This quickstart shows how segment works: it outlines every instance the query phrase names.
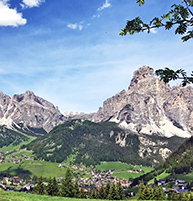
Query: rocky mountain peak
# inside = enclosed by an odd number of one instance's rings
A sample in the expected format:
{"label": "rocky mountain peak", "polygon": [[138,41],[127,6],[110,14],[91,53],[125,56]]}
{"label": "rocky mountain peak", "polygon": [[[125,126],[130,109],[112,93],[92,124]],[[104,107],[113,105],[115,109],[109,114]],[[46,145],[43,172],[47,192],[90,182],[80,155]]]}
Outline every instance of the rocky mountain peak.
{"label": "rocky mountain peak", "polygon": [[152,68],[148,66],[143,66],[135,71],[129,87],[127,91],[123,91],[108,99],[103,103],[103,107],[99,108],[98,112],[94,115],[92,120],[97,122],[104,121],[112,121],[118,123],[120,127],[136,132],[150,135],[155,134],[168,137],[174,136],[176,135],[182,137],[190,137],[193,133],[193,88],[190,86],[184,87],[180,86],[172,87],[155,77],[154,76],[154,72]]}
{"label": "rocky mountain peak", "polygon": [[142,80],[144,80],[146,78],[150,77],[154,77],[154,73],[153,68],[152,68],[148,66],[143,66],[138,69],[139,70],[134,71],[133,77],[131,81],[130,85],[128,89],[132,88],[134,86]]}
{"label": "rocky mountain peak", "polygon": [[26,93],[21,94],[17,95],[19,94],[15,94],[13,97],[13,99],[17,101],[17,102],[21,102],[24,101],[22,102],[29,101],[35,101],[37,98],[34,93],[28,90],[29,91],[24,92]]}
{"label": "rocky mountain peak", "polygon": [[58,109],[57,107],[56,107],[51,103],[47,101],[40,97],[36,96],[33,92],[27,90],[24,94],[14,95],[12,99],[8,96],[2,93],[0,93],[0,125],[7,125],[10,129],[12,126],[12,124],[19,125],[23,125],[24,129],[29,127],[34,128],[43,129],[47,132],[49,132],[53,127],[66,121],[67,118],[62,115]]}

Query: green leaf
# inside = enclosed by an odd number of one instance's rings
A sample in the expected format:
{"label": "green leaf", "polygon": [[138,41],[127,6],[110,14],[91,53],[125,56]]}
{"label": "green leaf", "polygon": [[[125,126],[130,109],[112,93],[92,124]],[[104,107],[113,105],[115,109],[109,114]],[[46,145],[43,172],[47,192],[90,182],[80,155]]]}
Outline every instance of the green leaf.
{"label": "green leaf", "polygon": [[175,34],[182,34],[186,33],[187,28],[187,24],[183,23],[181,23],[175,31]]}
{"label": "green leaf", "polygon": [[137,0],[137,4],[140,6],[144,4],[145,2],[145,0]]}
{"label": "green leaf", "polygon": [[168,29],[172,28],[173,24],[171,21],[167,21],[169,22],[166,22],[165,27],[166,30],[170,30]]}

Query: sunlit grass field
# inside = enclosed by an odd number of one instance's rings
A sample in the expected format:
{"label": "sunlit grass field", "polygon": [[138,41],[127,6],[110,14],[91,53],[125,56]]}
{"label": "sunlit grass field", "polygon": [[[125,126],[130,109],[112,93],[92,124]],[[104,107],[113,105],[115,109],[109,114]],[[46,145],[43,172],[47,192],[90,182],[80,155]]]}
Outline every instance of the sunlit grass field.
{"label": "sunlit grass field", "polygon": [[[26,193],[14,192],[8,191],[10,192],[6,192],[2,190],[0,192],[0,201],[102,201],[104,200],[94,199],[79,199],[75,198],[59,197],[53,197],[45,195],[39,195]],[[136,197],[132,197],[134,198],[128,199],[131,200],[136,200]]]}
{"label": "sunlit grass field", "polygon": [[[0,193],[0,201],[80,201],[80,199],[72,198],[57,197],[53,197],[45,195],[40,195],[24,193],[16,192],[6,192],[1,190]],[[87,199],[81,199],[83,201]]]}
{"label": "sunlit grass field", "polygon": [[[115,173],[114,171],[113,176],[116,176],[118,178],[123,178],[128,180],[130,178],[134,178],[139,177],[139,176],[149,172],[153,170],[151,167],[147,167],[136,165],[134,166],[129,164],[118,162],[101,162],[101,164],[97,166],[97,169],[100,170],[107,171],[109,169],[115,169]],[[133,173],[128,171],[133,169],[138,170],[142,169],[143,173]]]}

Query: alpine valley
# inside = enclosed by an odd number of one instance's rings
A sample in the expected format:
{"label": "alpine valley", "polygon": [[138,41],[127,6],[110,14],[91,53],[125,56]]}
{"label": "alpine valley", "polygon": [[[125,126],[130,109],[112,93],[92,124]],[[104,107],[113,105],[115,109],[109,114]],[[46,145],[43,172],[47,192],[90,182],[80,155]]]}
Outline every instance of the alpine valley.
{"label": "alpine valley", "polygon": [[32,151],[33,157],[37,160],[41,160],[62,163],[70,158],[72,163],[77,164],[81,163],[87,166],[100,164],[101,161],[119,161],[128,163],[148,166],[158,164],[163,161],[187,139],[193,135],[193,88],[189,85],[184,87],[180,86],[171,87],[158,79],[154,77],[153,69],[147,66],[144,66],[135,71],[128,89],[120,92],[105,101],[96,113],[88,114],[78,113],[61,114],[58,108],[51,103],[37,96],[32,91],[27,91],[23,94],[10,97],[1,92],[0,93],[0,151],[6,150],[9,155],[9,147],[19,146],[20,150],[24,150]]}

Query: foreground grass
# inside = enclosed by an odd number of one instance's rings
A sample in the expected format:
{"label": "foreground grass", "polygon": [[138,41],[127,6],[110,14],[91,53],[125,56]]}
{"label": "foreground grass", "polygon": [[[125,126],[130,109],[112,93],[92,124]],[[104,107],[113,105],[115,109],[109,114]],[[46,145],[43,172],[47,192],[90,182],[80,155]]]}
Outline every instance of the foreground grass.
{"label": "foreground grass", "polygon": [[[45,195],[40,195],[24,193],[14,192],[6,192],[2,190],[0,192],[0,201],[81,201],[102,201],[104,200],[94,199],[79,199],[75,198],[59,197],[53,197]],[[137,197],[129,199],[130,200],[136,200],[136,198]]]}
{"label": "foreground grass", "polygon": [[[104,201],[106,200],[92,199],[79,199],[75,198],[59,197],[53,197],[45,195],[40,195],[24,193],[14,192],[6,192],[1,190],[0,193],[0,201]],[[131,198],[127,200],[137,200],[137,198],[135,197]]]}
{"label": "foreground grass", "polygon": [[[24,193],[14,192],[6,192],[1,190],[0,193],[0,201],[80,201],[80,199],[72,198],[57,197],[53,197],[44,195],[40,195]],[[87,199],[81,199],[83,201]]]}

